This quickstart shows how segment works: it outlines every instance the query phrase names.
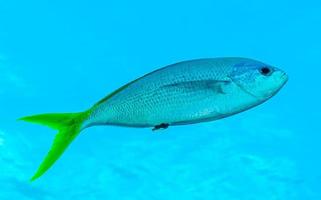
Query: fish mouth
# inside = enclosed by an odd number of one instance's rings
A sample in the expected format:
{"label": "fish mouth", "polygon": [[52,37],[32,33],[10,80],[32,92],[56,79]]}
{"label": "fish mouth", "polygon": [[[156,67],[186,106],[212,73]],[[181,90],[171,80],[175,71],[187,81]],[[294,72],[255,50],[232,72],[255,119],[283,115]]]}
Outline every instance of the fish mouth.
{"label": "fish mouth", "polygon": [[288,81],[289,77],[288,76],[285,72],[282,72],[282,76],[281,74],[280,78],[282,82],[280,86],[273,94],[274,95],[279,92]]}
{"label": "fish mouth", "polygon": [[284,82],[283,85],[287,83],[289,78],[287,74],[284,72],[283,72],[281,76],[281,78],[283,81]]}

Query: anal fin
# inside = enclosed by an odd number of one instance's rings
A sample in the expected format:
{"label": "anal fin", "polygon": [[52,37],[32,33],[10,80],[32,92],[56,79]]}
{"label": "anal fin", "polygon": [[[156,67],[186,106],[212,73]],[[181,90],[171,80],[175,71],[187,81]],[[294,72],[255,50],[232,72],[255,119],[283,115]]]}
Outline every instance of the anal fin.
{"label": "anal fin", "polygon": [[162,129],[166,129],[170,126],[169,125],[168,123],[164,123],[157,125],[151,130],[154,131]]}

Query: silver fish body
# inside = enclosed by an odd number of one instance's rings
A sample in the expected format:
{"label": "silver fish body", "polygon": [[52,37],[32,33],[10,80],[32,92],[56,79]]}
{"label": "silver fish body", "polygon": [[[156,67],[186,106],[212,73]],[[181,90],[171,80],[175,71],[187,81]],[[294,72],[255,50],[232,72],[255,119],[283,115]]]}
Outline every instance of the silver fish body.
{"label": "silver fish body", "polygon": [[161,124],[176,125],[189,124],[220,119],[243,111],[262,103],[272,96],[283,86],[287,79],[285,73],[275,68],[269,67],[274,74],[278,74],[275,79],[277,83],[272,88],[271,94],[263,96],[252,91],[248,88],[251,84],[256,87],[255,81],[252,76],[256,76],[256,72],[268,65],[254,60],[243,58],[213,58],[211,59],[201,59],[182,62],[164,67],[148,74],[128,84],[101,101],[95,105],[88,119],[85,121],[84,126],[101,125],[114,125],[134,127],[153,127]]}
{"label": "silver fish body", "polygon": [[166,128],[171,125],[179,125],[195,123],[219,119],[241,112],[262,103],[277,93],[287,81],[287,75],[281,70],[258,61],[244,58],[214,58],[212,59],[202,59],[182,62],[165,67],[148,74],[123,86],[100,101],[87,111],[76,113],[49,113],[23,117],[20,120],[47,126],[58,131],[51,148],[31,180],[35,180],[44,174],[59,158],[71,143],[79,134],[85,128],[96,125],[115,125],[133,127],[154,127],[153,131],[162,128]]}

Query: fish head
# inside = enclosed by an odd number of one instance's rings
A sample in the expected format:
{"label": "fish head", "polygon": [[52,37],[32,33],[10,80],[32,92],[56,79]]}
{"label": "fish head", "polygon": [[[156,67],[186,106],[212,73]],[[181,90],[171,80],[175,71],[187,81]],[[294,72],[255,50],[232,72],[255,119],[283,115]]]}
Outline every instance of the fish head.
{"label": "fish head", "polygon": [[264,101],[270,98],[276,94],[285,84],[287,82],[288,78],[287,74],[283,71],[273,66],[262,63],[258,61],[250,60],[240,62],[234,65],[233,68],[232,73],[230,77],[235,84],[240,87],[240,89],[249,94],[255,97],[260,101]]}

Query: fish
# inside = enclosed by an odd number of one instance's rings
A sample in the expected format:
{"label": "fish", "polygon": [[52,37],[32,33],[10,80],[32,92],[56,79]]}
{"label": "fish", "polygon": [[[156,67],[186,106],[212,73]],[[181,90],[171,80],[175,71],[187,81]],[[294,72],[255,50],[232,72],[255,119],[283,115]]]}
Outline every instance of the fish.
{"label": "fish", "polygon": [[192,124],[217,120],[242,112],[265,102],[277,93],[285,84],[288,80],[288,75],[283,71],[275,67],[253,59],[237,57],[223,57],[219,58],[207,58],[184,61],[163,67],[130,82],[111,93],[84,112],[74,113],[53,113],[36,115],[19,118],[23,121],[43,125],[58,131],[56,135],[50,150],[31,179],[32,182],[43,175],[59,158],[71,143],[83,130],[93,126],[107,125],[140,128],[150,128],[154,131],[174,126]]}

